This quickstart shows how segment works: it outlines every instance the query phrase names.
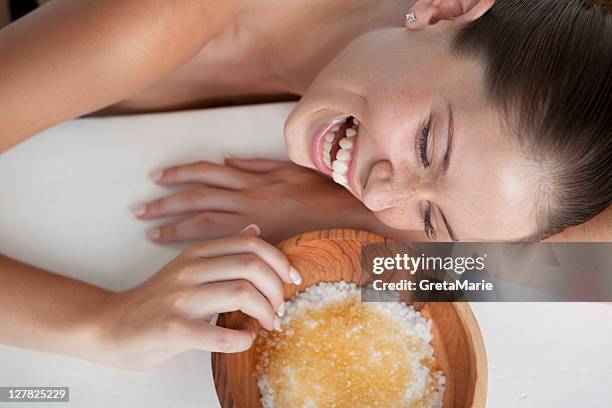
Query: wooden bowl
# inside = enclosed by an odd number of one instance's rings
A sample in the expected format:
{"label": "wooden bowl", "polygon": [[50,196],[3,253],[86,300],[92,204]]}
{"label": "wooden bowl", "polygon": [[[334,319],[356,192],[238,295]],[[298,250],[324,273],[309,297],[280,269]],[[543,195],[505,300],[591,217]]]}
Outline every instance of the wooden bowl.
{"label": "wooden bowl", "polygon": [[[487,385],[487,364],[484,343],[477,323],[468,303],[424,302],[412,305],[432,322],[434,356],[446,378],[444,408],[485,408]],[[285,299],[289,299],[306,288],[321,281],[343,281],[360,283],[360,255],[362,245],[376,242],[393,243],[383,237],[362,231],[348,230],[325,230],[300,235],[279,244],[279,248],[287,255],[290,261],[301,273],[303,281],[301,286],[285,285]],[[223,408],[257,408],[262,406],[254,372],[254,348],[241,353],[228,354],[212,353],[213,374],[218,397]],[[223,327],[260,329],[258,323],[240,312],[234,312],[219,315],[218,324]]]}

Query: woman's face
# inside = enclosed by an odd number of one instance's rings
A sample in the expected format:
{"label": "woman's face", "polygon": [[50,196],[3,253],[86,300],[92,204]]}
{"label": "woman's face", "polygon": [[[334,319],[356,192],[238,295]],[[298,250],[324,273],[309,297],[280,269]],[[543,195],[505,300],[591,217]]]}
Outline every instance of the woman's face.
{"label": "woman's face", "polygon": [[[401,230],[423,229],[438,240],[517,240],[531,235],[535,229],[534,209],[540,173],[536,165],[522,155],[501,115],[486,98],[483,68],[480,62],[452,55],[450,48],[452,24],[441,23],[422,31],[409,33],[400,29],[387,29],[369,32],[353,41],[314,81],[287,121],[285,131],[288,153],[295,163],[333,175],[326,162],[336,169],[334,177],[367,206],[385,225]],[[342,143],[345,153],[338,153],[340,139],[346,137],[344,126],[335,133],[331,130],[348,116],[358,119],[357,135]],[[325,143],[325,134],[332,132],[332,147]],[[334,159],[343,162],[334,165]]]}

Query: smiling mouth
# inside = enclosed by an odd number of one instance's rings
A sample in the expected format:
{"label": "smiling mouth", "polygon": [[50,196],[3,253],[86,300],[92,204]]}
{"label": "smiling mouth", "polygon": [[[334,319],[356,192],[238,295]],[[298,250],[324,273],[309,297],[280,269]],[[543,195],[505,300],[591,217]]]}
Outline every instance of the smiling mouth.
{"label": "smiling mouth", "polygon": [[349,179],[349,171],[353,157],[353,153],[356,141],[359,131],[359,121],[353,117],[348,117],[342,122],[336,124],[323,135],[323,142],[319,151],[321,162],[325,167],[324,172],[332,177],[335,182],[342,185],[350,190]]}

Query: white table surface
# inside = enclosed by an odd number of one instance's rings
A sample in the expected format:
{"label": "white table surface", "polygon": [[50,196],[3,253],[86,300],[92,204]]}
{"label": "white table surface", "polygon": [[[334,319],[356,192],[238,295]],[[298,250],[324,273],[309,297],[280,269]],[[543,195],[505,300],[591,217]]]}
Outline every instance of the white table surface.
{"label": "white table surface", "polygon": [[[146,224],[133,219],[127,209],[131,203],[161,195],[165,192],[147,180],[149,170],[167,165],[204,159],[221,160],[224,155],[283,158],[282,124],[292,104],[276,104],[213,110],[102,119],[81,119],[54,128],[0,156],[0,252],[20,260],[110,289],[125,289],[142,282],[179,251],[180,246],[162,247],[151,244],[143,237]],[[576,408],[612,408],[612,306],[601,304],[506,303],[508,304],[472,304],[486,343],[489,365],[489,407]],[[132,372],[112,369],[69,358],[0,345],[0,386],[70,386],[71,403],[35,404],[39,408],[64,406],[84,408],[135,407],[161,408],[190,407],[218,408],[211,374],[210,355],[204,352],[186,352],[155,370]],[[4,407],[26,405],[0,403]]]}

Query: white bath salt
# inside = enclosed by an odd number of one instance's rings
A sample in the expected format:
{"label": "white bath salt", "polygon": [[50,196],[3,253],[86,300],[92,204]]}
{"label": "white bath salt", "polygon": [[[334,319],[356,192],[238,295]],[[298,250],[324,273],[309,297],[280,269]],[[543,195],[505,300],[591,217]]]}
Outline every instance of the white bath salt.
{"label": "white bath salt", "polygon": [[430,342],[432,338],[431,323],[410,306],[397,302],[375,303],[362,303],[359,290],[354,284],[340,283],[322,283],[310,287],[285,304],[286,311],[282,321],[283,332],[262,332],[256,341],[256,374],[264,408],[358,408],[362,407],[399,408],[442,408],[445,378],[438,369]]}

